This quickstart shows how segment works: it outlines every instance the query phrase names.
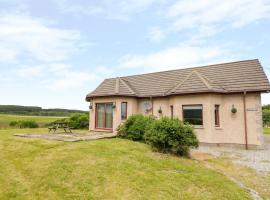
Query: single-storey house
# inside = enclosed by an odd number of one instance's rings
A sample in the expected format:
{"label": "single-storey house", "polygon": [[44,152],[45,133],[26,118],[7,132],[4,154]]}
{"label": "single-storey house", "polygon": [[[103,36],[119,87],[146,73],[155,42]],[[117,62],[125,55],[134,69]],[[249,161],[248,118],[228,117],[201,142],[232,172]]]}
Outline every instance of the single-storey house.
{"label": "single-storey house", "polygon": [[172,117],[176,117],[193,125],[197,136],[200,142],[205,144],[234,146],[254,148],[262,147],[263,143],[262,113],[261,108],[261,93],[270,91],[270,84],[258,59],[253,60],[249,60],[182,69],[137,75],[106,79],[92,92],[87,95],[86,99],[90,104],[90,130],[100,131],[116,131],[117,127],[131,115],[136,114],[153,115],[157,117],[165,116]]}

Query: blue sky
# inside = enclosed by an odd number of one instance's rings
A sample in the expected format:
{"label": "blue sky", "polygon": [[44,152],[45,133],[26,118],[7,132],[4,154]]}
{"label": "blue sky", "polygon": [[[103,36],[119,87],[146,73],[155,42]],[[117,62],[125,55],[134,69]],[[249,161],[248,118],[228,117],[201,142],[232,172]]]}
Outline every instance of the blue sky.
{"label": "blue sky", "polygon": [[[104,78],[164,70],[182,68],[215,63],[258,58],[263,66],[269,78],[270,76],[270,0],[229,0],[225,1],[213,0],[95,0],[88,1],[56,0],[39,1],[35,0],[0,0],[0,104],[38,105],[47,108],[63,108],[88,109],[88,104],[84,101],[85,95],[96,87]],[[262,96],[263,104],[270,103],[270,98],[268,94]]]}

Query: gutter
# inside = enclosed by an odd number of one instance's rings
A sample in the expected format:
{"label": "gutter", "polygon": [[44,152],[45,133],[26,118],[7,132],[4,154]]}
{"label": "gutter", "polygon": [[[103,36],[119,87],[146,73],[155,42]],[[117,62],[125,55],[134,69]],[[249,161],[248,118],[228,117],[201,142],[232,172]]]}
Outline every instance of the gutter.
{"label": "gutter", "polygon": [[243,94],[243,98],[244,112],[244,124],[245,138],[245,147],[247,151],[248,149],[248,141],[247,128],[247,124],[246,109],[246,91],[244,91]]}
{"label": "gutter", "polygon": [[[243,93],[243,90],[229,91],[212,91],[206,90],[208,91],[195,92],[191,92],[173,93],[167,94],[153,95],[150,97],[167,97],[177,95],[195,94],[209,93],[222,94],[239,94]],[[142,95],[128,94],[130,95],[124,94],[118,94],[112,93],[114,94],[110,94],[94,95],[87,95],[85,100],[88,101],[88,98],[105,97],[119,97],[119,96],[123,97],[127,97],[144,98],[150,98],[149,95]],[[255,92],[266,93],[270,93],[270,88],[266,89],[259,90],[257,89],[251,90],[246,91],[248,92]]]}

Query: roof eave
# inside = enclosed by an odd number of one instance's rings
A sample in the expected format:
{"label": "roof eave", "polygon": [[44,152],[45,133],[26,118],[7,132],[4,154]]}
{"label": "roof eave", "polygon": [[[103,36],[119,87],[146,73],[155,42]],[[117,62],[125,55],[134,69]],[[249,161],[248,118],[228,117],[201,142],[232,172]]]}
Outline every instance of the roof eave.
{"label": "roof eave", "polygon": [[101,95],[87,95],[86,97],[86,101],[88,101],[93,98],[104,97],[117,97],[121,96],[134,97],[138,97],[136,95],[132,94],[103,94]]}
{"label": "roof eave", "polygon": [[89,102],[90,102],[92,98],[105,97],[129,97],[144,98],[148,98],[153,97],[151,98],[160,97],[165,97],[177,95],[192,94],[212,93],[224,94],[228,94],[241,93],[245,91],[246,92],[253,92],[268,93],[270,92],[270,88],[266,88],[264,89],[259,89],[261,90],[256,89],[240,90],[227,91],[223,90],[212,90],[193,92],[188,92],[174,93],[170,93],[158,95],[144,95],[126,94],[111,94],[93,95],[87,95],[86,97],[86,101]]}

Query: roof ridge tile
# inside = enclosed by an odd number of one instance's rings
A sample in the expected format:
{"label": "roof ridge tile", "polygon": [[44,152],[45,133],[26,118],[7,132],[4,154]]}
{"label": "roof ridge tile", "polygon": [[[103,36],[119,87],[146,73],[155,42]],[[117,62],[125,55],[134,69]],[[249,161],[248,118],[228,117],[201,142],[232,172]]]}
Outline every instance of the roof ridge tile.
{"label": "roof ridge tile", "polygon": [[210,91],[211,90],[214,88],[210,85],[209,81],[206,80],[208,79],[205,79],[197,70],[194,70],[194,74],[195,72],[196,74],[202,81],[207,87]]}
{"label": "roof ridge tile", "polygon": [[209,90],[213,90],[213,88],[209,82],[209,81],[204,78],[197,70],[192,70],[184,79],[183,81],[182,81],[174,87],[165,93],[166,94],[176,93],[175,92],[176,90],[180,88],[181,88],[181,87],[191,76],[195,74],[202,82]]}
{"label": "roof ridge tile", "polygon": [[119,86],[120,86],[119,82],[120,78],[118,76],[115,81],[116,81],[115,86],[115,93],[118,94],[119,92]]}
{"label": "roof ridge tile", "polygon": [[120,82],[124,84],[125,86],[126,87],[127,87],[131,94],[134,94],[132,95],[136,94],[134,90],[122,79],[119,77]]}
{"label": "roof ridge tile", "polygon": [[192,71],[183,79],[185,80],[183,80],[175,86],[167,91],[166,94],[170,94],[175,92],[177,88],[178,88],[190,77],[193,73],[193,71]]}

